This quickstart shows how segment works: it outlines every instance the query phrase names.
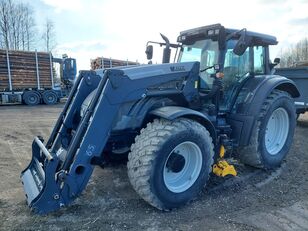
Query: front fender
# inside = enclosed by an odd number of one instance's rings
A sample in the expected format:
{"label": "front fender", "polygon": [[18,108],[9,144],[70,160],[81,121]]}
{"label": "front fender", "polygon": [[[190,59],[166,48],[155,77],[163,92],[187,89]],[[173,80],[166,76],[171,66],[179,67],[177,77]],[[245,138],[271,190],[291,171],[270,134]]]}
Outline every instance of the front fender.
{"label": "front fender", "polygon": [[168,120],[174,120],[181,117],[188,118],[196,121],[203,125],[209,132],[213,140],[213,142],[216,146],[217,138],[217,136],[215,127],[211,121],[208,115],[202,113],[188,108],[177,106],[164,106],[166,107],[161,107],[153,110],[149,113],[153,116],[161,118]]}

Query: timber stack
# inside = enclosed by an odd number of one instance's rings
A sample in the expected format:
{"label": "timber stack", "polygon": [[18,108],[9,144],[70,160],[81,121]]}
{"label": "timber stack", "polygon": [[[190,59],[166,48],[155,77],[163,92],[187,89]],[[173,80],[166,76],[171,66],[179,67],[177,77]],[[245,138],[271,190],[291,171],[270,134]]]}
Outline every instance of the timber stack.
{"label": "timber stack", "polygon": [[136,65],[141,65],[137,62],[136,62],[125,60],[111,59],[113,58],[96,57],[98,58],[92,59],[91,60],[91,69],[94,70],[99,69],[103,69],[115,67],[125,66]]}
{"label": "timber stack", "polygon": [[14,89],[38,88],[43,89],[52,87],[52,57],[50,53],[43,52],[39,52],[4,50],[0,50],[0,91],[6,91]]}

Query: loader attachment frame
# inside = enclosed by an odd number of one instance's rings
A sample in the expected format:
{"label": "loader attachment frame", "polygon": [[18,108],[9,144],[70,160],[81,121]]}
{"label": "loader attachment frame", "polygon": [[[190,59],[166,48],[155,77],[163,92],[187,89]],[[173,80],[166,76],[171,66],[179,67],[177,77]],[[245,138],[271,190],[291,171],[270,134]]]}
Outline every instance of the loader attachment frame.
{"label": "loader attachment frame", "polygon": [[[178,98],[185,103],[189,102],[196,97],[198,93],[194,83],[198,78],[199,65],[196,61],[183,64],[167,64],[161,65],[161,70],[153,75],[152,66],[126,69],[113,69],[102,71],[82,71],[78,78],[46,144],[44,146],[42,137],[34,138],[32,152],[32,159],[29,165],[21,174],[21,178],[29,207],[37,213],[44,214],[51,212],[71,203],[85,188],[92,174],[95,165],[104,161],[103,152],[112,132],[113,127],[118,123],[125,123],[129,124],[129,120],[122,121],[118,116],[126,118],[126,114],[122,115],[121,109],[125,108],[127,104],[141,100],[145,97],[156,97],[169,96]],[[94,94],[85,110],[83,103],[92,91]],[[158,90],[151,87],[167,83],[166,88]],[[146,77],[140,78],[140,69],[148,71]]]}
{"label": "loader attachment frame", "polygon": [[[35,137],[32,146],[32,159],[29,165],[21,174],[21,178],[29,207],[36,213],[43,214],[54,211],[65,205],[71,203],[84,189],[93,171],[94,167],[91,163],[94,158],[99,158],[109,137],[112,121],[117,112],[117,106],[110,104],[104,93],[109,82],[106,71],[102,78],[94,72],[88,71],[80,73],[79,77],[57,122],[45,147],[42,137]],[[80,108],[83,101],[88,94],[97,88],[96,93],[88,109],[77,126],[74,121],[79,115]],[[65,152],[65,158],[61,157],[60,152]],[[95,116],[96,113],[104,116],[103,120],[100,116]],[[99,133],[97,127],[100,127]]]}

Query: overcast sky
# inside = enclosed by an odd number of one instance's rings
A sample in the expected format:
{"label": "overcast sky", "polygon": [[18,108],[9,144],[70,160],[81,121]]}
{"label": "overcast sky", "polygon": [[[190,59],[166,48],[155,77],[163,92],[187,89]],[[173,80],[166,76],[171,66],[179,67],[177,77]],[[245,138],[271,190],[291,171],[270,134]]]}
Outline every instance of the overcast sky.
{"label": "overcast sky", "polygon": [[308,0],[213,0],[193,0],[187,1],[157,0],[153,1],[138,0],[23,0],[34,7],[38,28],[43,23],[46,17],[50,18],[55,24],[57,45],[56,56],[66,52],[69,56],[77,58],[78,69],[90,69],[90,60],[98,56],[110,57],[118,59],[128,59],[134,61],[145,62],[145,45],[148,40],[161,41],[159,33],[165,34],[171,41],[175,42],[178,34],[182,30],[216,23],[220,23],[229,28],[245,28],[249,30],[273,35],[278,38],[279,46],[272,50],[273,58],[284,47],[308,36]]}

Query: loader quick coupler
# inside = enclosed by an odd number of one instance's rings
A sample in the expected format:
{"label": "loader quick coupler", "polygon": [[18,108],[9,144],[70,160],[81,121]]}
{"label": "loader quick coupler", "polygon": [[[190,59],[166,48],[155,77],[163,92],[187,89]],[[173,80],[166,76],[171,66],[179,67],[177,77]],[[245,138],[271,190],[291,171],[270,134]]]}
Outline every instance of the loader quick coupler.
{"label": "loader quick coupler", "polygon": [[35,138],[32,144],[32,159],[30,163],[26,169],[21,173],[21,178],[23,186],[26,196],[28,205],[30,206],[32,211],[39,213],[45,213],[41,208],[49,207],[52,211],[56,209],[63,203],[61,200],[59,188],[56,181],[54,173],[55,173],[59,163],[59,159],[55,156],[51,155],[45,147],[40,137],[35,137]]}
{"label": "loader quick coupler", "polygon": [[224,159],[225,153],[225,148],[222,144],[220,147],[219,153],[219,157],[216,164],[213,165],[213,173],[218,176],[220,177],[224,177],[228,175],[237,176],[237,173],[234,166],[230,164]]}

